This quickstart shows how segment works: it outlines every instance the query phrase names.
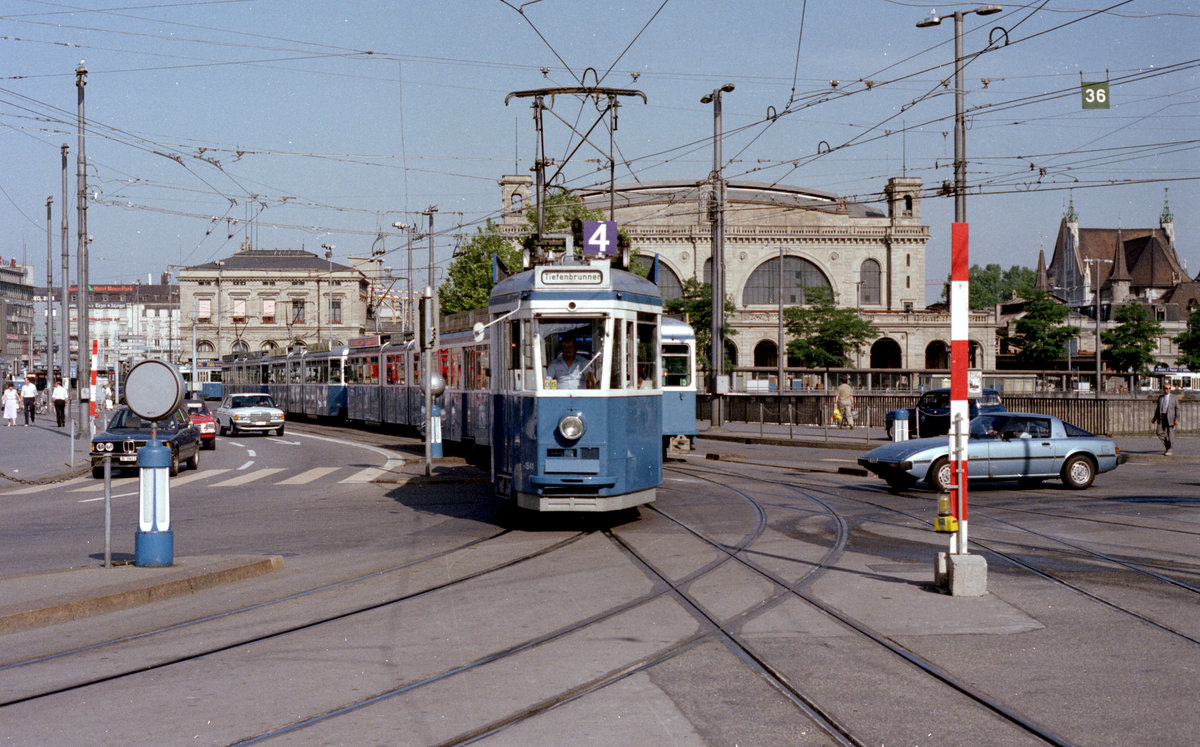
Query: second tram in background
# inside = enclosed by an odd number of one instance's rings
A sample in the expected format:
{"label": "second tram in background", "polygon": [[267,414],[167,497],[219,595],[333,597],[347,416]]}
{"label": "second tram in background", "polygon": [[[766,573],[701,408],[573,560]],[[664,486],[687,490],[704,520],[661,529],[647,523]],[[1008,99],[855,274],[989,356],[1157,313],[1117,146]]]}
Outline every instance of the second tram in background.
{"label": "second tram in background", "polygon": [[664,456],[672,447],[683,450],[692,450],[697,432],[696,385],[696,340],[693,328],[685,322],[671,317],[663,316],[661,324],[661,360],[663,381],[662,416],[661,428]]}
{"label": "second tram in background", "polygon": [[[500,281],[493,289],[487,311],[447,318],[432,358],[433,370],[442,374],[446,389],[435,401],[441,412],[441,437],[467,451],[487,450],[495,492],[525,508],[542,511],[609,511],[653,501],[662,473],[663,392],[659,367],[661,302],[657,285],[606,263],[566,263],[539,266]],[[329,350],[312,350],[279,357],[227,361],[226,391],[266,391],[290,414],[354,422],[420,426],[424,423],[422,353],[413,343],[394,345],[374,336]]]}

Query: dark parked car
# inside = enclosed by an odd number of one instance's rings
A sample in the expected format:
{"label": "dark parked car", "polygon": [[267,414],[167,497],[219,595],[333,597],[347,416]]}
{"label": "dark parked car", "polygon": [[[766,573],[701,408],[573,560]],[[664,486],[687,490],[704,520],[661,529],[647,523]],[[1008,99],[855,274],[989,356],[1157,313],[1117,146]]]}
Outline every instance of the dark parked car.
{"label": "dark parked car", "polygon": [[[91,447],[91,461],[93,477],[102,478],[104,455],[112,455],[112,469],[137,468],[137,450],[151,439],[151,421],[144,420],[124,406],[115,411],[108,424],[107,430],[93,437]],[[187,413],[181,408],[157,423],[157,438],[164,445],[170,447],[172,453],[169,474],[173,476],[179,472],[181,460],[185,462],[188,468],[197,469],[201,439],[199,431],[192,423]]]}
{"label": "dark parked car", "polygon": [[[920,438],[947,435],[950,429],[950,388],[930,390],[922,394],[914,408],[907,409],[910,438]],[[977,415],[982,414],[1007,411],[997,390],[984,388],[980,397],[970,399],[968,423],[964,423],[964,429]],[[892,438],[894,422],[897,410],[886,412],[885,419],[885,426],[888,438]]]}

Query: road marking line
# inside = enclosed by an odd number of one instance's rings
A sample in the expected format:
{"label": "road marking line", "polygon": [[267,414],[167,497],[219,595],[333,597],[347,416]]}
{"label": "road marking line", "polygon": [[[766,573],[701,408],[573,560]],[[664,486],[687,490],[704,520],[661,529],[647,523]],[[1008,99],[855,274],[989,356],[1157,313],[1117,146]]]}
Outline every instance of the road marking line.
{"label": "road marking line", "polygon": [[[115,494],[110,497],[113,499],[126,497],[139,495],[139,492],[130,492],[128,493]],[[93,498],[81,499],[76,502],[83,503],[94,502],[104,500],[104,496],[103,495]]]}
{"label": "road marking line", "polygon": [[[20,495],[33,493],[55,488],[61,488],[68,485],[75,484],[86,478],[82,476],[58,483],[48,483],[29,486],[0,493],[0,495]],[[91,479],[89,474],[86,479]]]}
{"label": "road marking line", "polygon": [[276,483],[278,485],[302,485],[310,483],[340,469],[340,467],[320,467],[313,468]]}
{"label": "road marking line", "polygon": [[241,471],[246,469],[253,465],[255,461],[251,460],[244,463],[237,468],[237,470]]}
{"label": "road marking line", "polygon": [[247,449],[247,456],[252,458],[256,457],[256,452],[252,449]]}
{"label": "road marking line", "polygon": [[372,482],[382,476],[393,472],[393,468],[401,466],[404,463],[402,459],[390,458],[382,468],[371,468],[363,469],[344,479],[338,482],[342,484],[350,483],[355,484]]}
{"label": "road marking line", "polygon": [[214,488],[219,487],[234,487],[265,478],[273,474],[284,471],[283,468],[264,468],[235,477],[209,486]]}

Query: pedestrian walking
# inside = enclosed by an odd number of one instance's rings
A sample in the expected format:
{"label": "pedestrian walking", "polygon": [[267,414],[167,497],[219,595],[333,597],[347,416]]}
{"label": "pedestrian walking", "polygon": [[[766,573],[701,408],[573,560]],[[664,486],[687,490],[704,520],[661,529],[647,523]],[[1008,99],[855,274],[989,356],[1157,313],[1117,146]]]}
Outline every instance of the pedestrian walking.
{"label": "pedestrian walking", "polygon": [[61,379],[56,379],[54,387],[52,391],[51,396],[55,410],[57,425],[60,428],[65,426],[65,412],[69,394]]}
{"label": "pedestrian walking", "polygon": [[37,388],[32,376],[28,376],[20,392],[24,402],[25,427],[28,427],[31,423],[35,422],[36,416],[36,403],[38,392]]}
{"label": "pedestrian walking", "polygon": [[16,425],[20,398],[12,382],[9,382],[2,396],[3,416],[6,421],[6,427],[10,427]]}
{"label": "pedestrian walking", "polygon": [[848,375],[842,375],[841,382],[836,389],[835,400],[835,408],[839,411],[841,416],[838,427],[854,427],[854,412],[853,408],[854,400],[854,390],[850,384]]}
{"label": "pedestrian walking", "polygon": [[1178,424],[1178,400],[1169,381],[1164,378],[1162,385],[1163,392],[1158,398],[1152,419],[1152,423],[1156,425],[1156,434],[1162,441],[1164,445],[1164,455],[1172,455],[1172,446],[1174,431]]}

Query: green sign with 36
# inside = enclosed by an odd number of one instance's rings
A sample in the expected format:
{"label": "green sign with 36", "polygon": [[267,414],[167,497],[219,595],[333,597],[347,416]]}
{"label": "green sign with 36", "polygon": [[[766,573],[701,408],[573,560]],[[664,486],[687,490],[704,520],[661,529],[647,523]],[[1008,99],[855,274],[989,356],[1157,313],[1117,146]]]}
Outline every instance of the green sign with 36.
{"label": "green sign with 36", "polygon": [[1109,86],[1107,81],[1101,82],[1082,82],[1082,109],[1109,109]]}

